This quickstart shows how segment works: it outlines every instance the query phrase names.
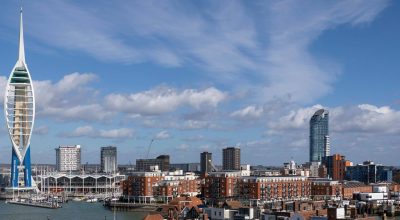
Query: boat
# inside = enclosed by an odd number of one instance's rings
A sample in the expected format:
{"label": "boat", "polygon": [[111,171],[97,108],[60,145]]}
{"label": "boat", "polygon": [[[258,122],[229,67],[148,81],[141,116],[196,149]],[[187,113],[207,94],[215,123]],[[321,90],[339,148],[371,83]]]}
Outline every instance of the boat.
{"label": "boat", "polygon": [[82,201],[84,199],[80,197],[76,197],[72,199],[74,200],[72,201]]}
{"label": "boat", "polygon": [[98,199],[94,197],[92,198],[88,198],[86,201],[86,202],[91,203],[97,202],[98,200]]}

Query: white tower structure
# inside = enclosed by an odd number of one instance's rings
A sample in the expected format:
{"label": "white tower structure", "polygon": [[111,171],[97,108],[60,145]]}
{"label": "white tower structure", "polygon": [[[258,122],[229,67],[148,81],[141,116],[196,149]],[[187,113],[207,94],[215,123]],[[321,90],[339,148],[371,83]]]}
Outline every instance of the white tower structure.
{"label": "white tower structure", "polygon": [[20,16],[19,52],[18,60],[12,70],[7,83],[4,101],[4,111],[6,120],[6,124],[12,144],[11,178],[11,184],[12,188],[31,188],[33,180],[31,176],[30,147],[30,142],[35,116],[35,102],[34,91],[30,74],[25,59],[24,41],[23,22],[23,16],[22,9],[21,7]]}

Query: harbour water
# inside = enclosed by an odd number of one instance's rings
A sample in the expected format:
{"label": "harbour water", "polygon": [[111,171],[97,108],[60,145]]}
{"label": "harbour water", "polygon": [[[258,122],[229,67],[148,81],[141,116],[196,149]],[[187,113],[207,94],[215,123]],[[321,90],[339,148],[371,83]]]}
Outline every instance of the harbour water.
{"label": "harbour water", "polygon": [[56,209],[50,209],[33,207],[10,204],[6,204],[5,201],[0,201],[0,219],[3,220],[71,220],[83,220],[87,219],[92,220],[111,220],[115,219],[120,220],[137,220],[142,219],[147,213],[139,212],[113,212],[103,206],[101,202],[95,203],[80,202],[70,201],[67,203],[62,204],[62,208]]}

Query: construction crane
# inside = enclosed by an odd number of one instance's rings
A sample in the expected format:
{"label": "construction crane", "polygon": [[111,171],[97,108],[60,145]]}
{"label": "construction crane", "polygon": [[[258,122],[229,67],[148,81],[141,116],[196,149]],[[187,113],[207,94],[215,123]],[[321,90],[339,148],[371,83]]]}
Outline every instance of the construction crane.
{"label": "construction crane", "polygon": [[148,159],[151,147],[154,141],[154,139],[151,139],[150,143],[147,150],[146,159]]}
{"label": "construction crane", "polygon": [[213,168],[214,172],[217,172],[218,170],[212,162],[212,161],[210,158],[208,161],[212,168]]}

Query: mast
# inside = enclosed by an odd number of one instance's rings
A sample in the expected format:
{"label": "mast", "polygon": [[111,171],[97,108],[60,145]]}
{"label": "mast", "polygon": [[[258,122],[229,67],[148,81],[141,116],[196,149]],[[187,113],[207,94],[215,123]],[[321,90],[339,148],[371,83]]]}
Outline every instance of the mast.
{"label": "mast", "polygon": [[19,42],[19,59],[18,57],[19,65],[21,66],[26,64],[25,61],[25,57],[24,40],[23,22],[23,10],[21,6],[20,13],[20,25]]}

